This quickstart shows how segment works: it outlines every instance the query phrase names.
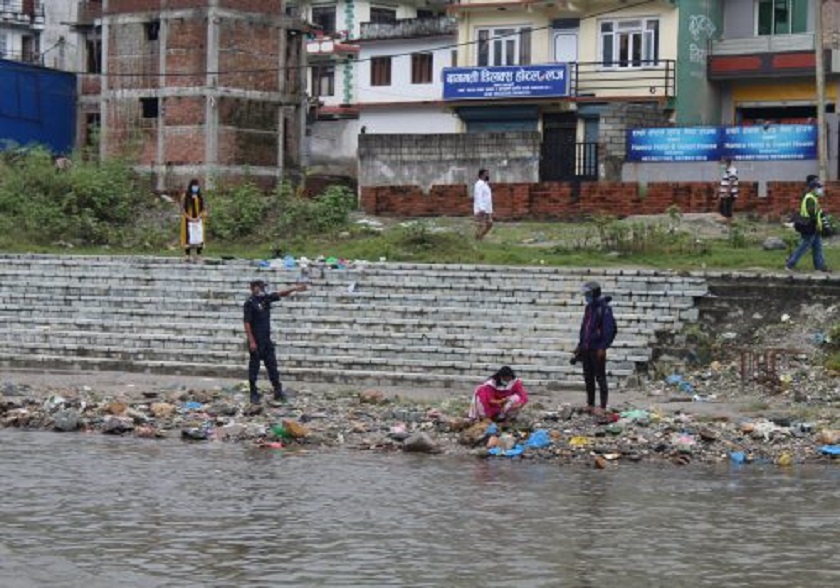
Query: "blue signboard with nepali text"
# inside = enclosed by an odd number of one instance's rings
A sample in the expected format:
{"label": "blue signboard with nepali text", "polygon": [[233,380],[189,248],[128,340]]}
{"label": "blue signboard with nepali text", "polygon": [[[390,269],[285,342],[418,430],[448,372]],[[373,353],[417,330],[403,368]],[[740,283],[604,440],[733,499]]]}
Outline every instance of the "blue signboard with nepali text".
{"label": "blue signboard with nepali text", "polygon": [[443,100],[501,99],[514,98],[562,97],[568,95],[569,89],[568,64],[550,64],[548,65],[444,68],[443,73]]}
{"label": "blue signboard with nepali text", "polygon": [[817,126],[804,124],[760,125],[756,126],[647,128],[627,130],[627,160],[633,162],[687,162],[718,161],[728,159],[739,161],[808,160],[817,158]]}

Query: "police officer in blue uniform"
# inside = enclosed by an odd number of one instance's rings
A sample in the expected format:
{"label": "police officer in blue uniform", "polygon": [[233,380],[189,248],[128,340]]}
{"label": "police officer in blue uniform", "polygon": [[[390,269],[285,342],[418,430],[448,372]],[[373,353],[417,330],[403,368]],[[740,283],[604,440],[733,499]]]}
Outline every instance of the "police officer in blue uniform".
{"label": "police officer in blue uniform", "polygon": [[301,284],[291,288],[270,293],[266,293],[266,283],[261,280],[255,280],[250,283],[251,295],[244,305],[244,325],[250,352],[249,370],[250,400],[252,404],[260,404],[261,398],[257,386],[257,379],[261,363],[264,363],[274,390],[274,400],[281,402],[288,400],[279,378],[275,347],[270,334],[270,316],[271,304],[296,292],[302,292],[307,289],[307,285]]}

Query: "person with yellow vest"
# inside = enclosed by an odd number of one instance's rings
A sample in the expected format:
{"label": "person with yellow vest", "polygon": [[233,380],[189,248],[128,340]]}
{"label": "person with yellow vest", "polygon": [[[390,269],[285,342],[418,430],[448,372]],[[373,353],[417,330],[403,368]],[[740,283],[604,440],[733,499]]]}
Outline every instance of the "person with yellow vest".
{"label": "person with yellow vest", "polygon": [[809,175],[806,180],[808,190],[801,200],[799,215],[794,225],[801,236],[800,244],[786,262],[785,267],[786,271],[793,271],[799,260],[811,248],[815,270],[829,272],[824,259],[822,241],[823,219],[820,201],[824,194],[824,187],[818,176]]}

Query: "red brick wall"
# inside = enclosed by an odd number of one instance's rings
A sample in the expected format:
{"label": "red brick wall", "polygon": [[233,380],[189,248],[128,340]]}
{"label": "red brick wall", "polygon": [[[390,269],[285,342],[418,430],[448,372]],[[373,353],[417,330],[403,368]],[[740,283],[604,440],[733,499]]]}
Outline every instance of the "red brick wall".
{"label": "red brick wall", "polygon": [[[207,44],[207,23],[205,19],[188,20],[170,19],[166,45],[166,64],[168,76],[165,80],[166,85],[172,87],[190,87],[203,86],[206,82]],[[173,75],[175,74],[195,74],[193,75]]]}
{"label": "red brick wall", "polygon": [[[208,0],[110,0],[107,14],[113,14],[152,11],[171,9],[182,9],[208,7]],[[220,0],[219,4],[220,8],[250,12],[277,15],[281,14],[284,2],[280,0]]]}
{"label": "red brick wall", "polygon": [[[593,182],[576,185],[565,183],[515,184],[493,184],[494,215],[503,220],[532,219],[564,219],[601,213],[622,217],[639,214],[662,214],[675,204],[683,213],[717,212],[717,183],[690,182],[680,183],[650,183],[642,194],[637,183]],[[365,213],[397,217],[466,216],[472,214],[472,202],[465,185],[433,186],[428,195],[416,186],[363,187],[361,193],[361,206]],[[802,182],[768,182],[767,197],[759,198],[757,183],[741,182],[741,193],[735,205],[735,213],[752,214],[771,219],[785,217],[797,209],[804,189]],[[829,194],[840,191],[840,181],[825,186]]]}
{"label": "red brick wall", "polygon": [[204,125],[206,109],[206,98],[199,96],[192,96],[190,97],[169,97],[164,100],[164,108],[165,124],[168,126]]}

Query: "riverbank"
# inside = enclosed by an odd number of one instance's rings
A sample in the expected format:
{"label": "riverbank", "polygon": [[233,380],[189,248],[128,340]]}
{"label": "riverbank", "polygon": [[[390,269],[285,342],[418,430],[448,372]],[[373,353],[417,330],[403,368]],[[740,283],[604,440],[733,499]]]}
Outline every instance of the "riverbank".
{"label": "riverbank", "polygon": [[266,401],[256,408],[248,403],[244,385],[228,381],[178,383],[155,377],[132,376],[120,385],[99,375],[65,377],[6,373],[0,392],[0,424],[9,428],[138,437],[153,442],[180,441],[198,443],[240,442],[274,451],[299,446],[323,452],[339,448],[375,452],[409,451],[442,455],[473,455],[477,458],[534,460],[604,469],[634,463],[659,463],[677,466],[731,461],[785,466],[832,461],[820,449],[840,442],[833,397],[794,411],[779,398],[762,399],[754,393],[735,398],[688,402],[682,393],[663,382],[649,382],[637,389],[613,393],[615,408],[603,416],[588,415],[576,402],[583,393],[536,394],[518,420],[508,424],[470,423],[465,418],[469,395],[435,392],[409,398],[395,390],[331,391],[327,389],[301,390],[290,403],[281,405]]}

